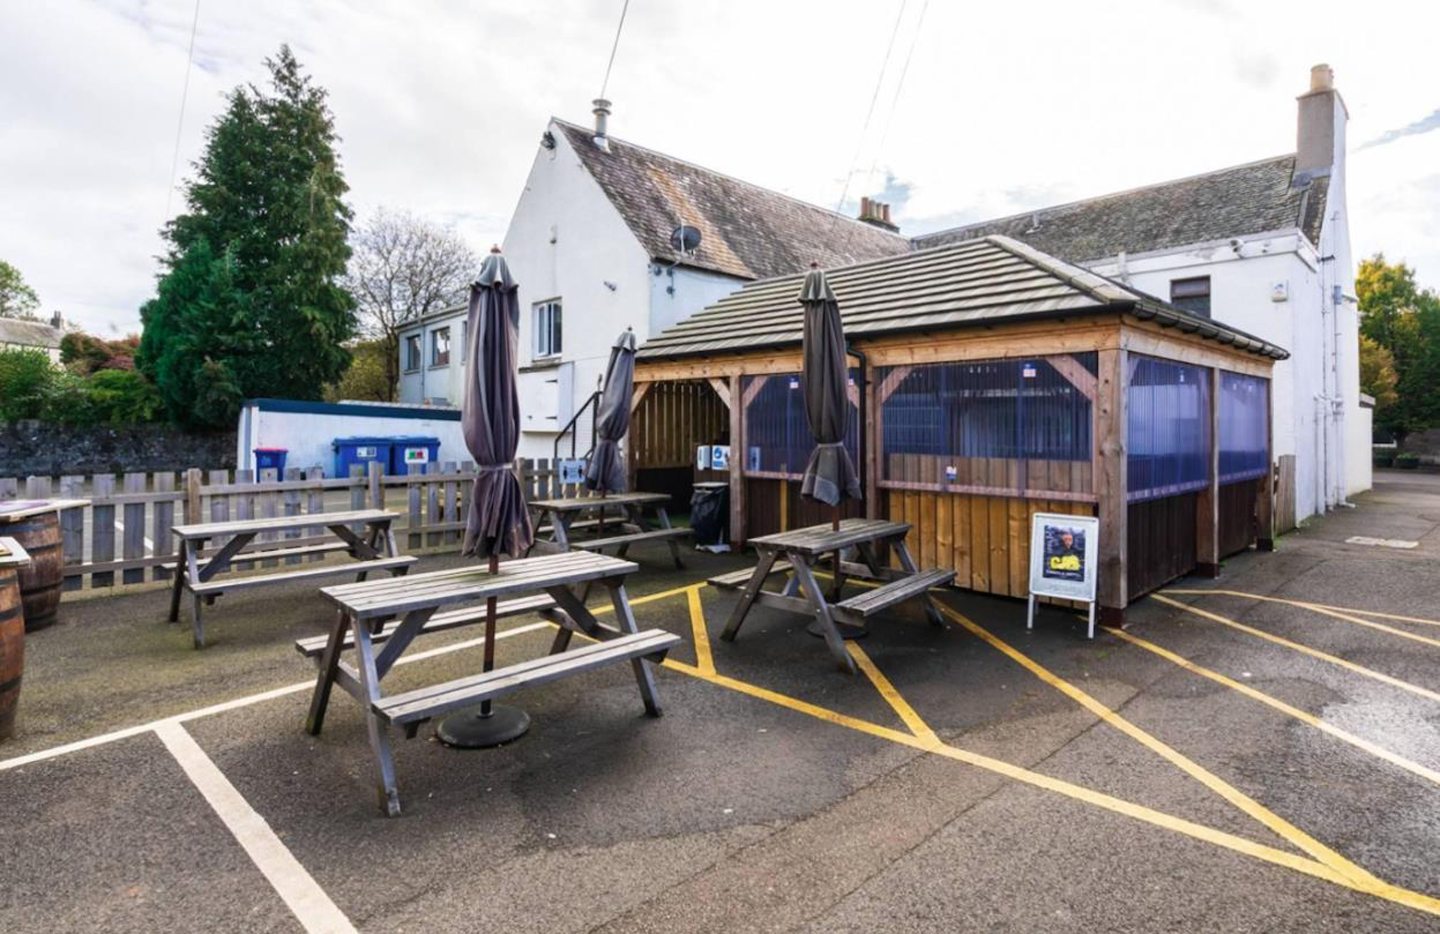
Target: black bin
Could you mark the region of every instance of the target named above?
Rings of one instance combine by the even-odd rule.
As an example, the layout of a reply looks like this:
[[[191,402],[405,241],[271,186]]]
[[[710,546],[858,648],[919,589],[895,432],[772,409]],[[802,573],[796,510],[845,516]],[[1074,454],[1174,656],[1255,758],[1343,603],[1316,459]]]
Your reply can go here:
[[[696,483],[691,500],[690,518],[694,544],[698,547],[724,546],[728,544],[729,516],[729,486],[725,483]]]

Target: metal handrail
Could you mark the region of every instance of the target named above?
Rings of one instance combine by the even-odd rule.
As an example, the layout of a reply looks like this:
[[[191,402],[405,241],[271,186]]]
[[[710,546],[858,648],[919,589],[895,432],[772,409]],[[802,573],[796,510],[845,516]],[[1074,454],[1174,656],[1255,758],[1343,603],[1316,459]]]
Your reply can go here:
[[[574,430],[588,409],[591,415],[591,448],[584,453],[584,458],[588,460],[594,451],[595,433],[601,392],[596,390],[586,401],[559,432],[554,443],[554,462],[558,462],[560,458],[560,449],[567,432],[570,436],[570,442],[571,448],[570,459],[577,459],[578,433]]]

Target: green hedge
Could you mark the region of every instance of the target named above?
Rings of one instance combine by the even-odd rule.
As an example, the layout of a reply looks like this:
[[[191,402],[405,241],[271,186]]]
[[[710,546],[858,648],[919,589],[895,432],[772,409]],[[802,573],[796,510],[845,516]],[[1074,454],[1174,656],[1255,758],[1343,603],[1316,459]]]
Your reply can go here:
[[[156,388],[141,374],[133,370],[107,369],[83,376],[55,366],[44,352],[30,350],[2,350],[0,354],[0,422],[33,419],[68,425],[133,424],[159,420],[161,404]]]

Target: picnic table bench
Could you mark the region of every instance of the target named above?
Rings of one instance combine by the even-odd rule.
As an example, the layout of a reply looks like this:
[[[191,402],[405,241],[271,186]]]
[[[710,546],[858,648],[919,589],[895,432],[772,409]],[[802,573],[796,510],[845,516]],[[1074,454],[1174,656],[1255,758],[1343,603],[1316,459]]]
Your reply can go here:
[[[371,509],[352,511],[176,525],[171,528],[178,541],[177,561],[168,567],[175,569],[168,620],[178,622],[182,591],[188,589],[193,597],[192,625],[195,648],[205,646],[202,606],[212,604],[222,592],[343,574],[354,574],[363,582],[370,571],[387,570],[393,575],[403,575],[417,558],[399,555],[391,525],[397,513]],[[355,564],[316,564],[263,575],[217,578],[236,565],[345,552]],[[321,526],[336,540],[287,547],[282,541],[264,541],[252,548],[252,542],[258,535],[294,533]],[[220,542],[215,551],[201,555],[210,540]],[[350,526],[360,526],[360,533]]]
[[[671,499],[667,493],[624,492],[598,496],[568,497],[530,501],[529,505],[534,515],[537,529],[550,535],[549,541],[538,536],[533,550],[543,554],[575,549],[604,553],[608,549],[615,549],[616,557],[625,558],[631,545],[649,541],[663,541],[667,543],[677,570],[684,567],[677,544],[678,540],[690,536],[691,529],[672,527],[665,505]],[[580,529],[619,530],[619,534],[602,535],[598,538],[574,539],[571,533]],[[615,510],[621,514],[617,521],[605,522],[606,510]],[[657,527],[652,527],[645,515],[653,511]],[[588,513],[595,513],[595,518],[579,518]]]
[[[411,738],[426,720],[527,687],[629,660],[647,713],[659,717],[661,708],[650,664],[658,662],[682,639],[662,630],[639,630],[623,585],[626,576],[638,569],[633,562],[589,552],[567,552],[502,562],[494,575],[484,566],[425,573],[399,579],[342,584],[321,591],[338,609],[336,621],[323,643],[312,639],[296,642],[297,651],[316,660],[319,671],[305,728],[312,735],[320,734],[332,686],[338,685],[363,706],[371,750],[377,764],[379,807],[390,817],[401,812],[387,728],[398,725]],[[497,617],[537,611],[559,627],[548,655],[402,693],[385,696],[380,684],[412,641],[422,634],[485,621],[488,599],[497,600]],[[570,588],[597,581],[608,589],[617,625],[602,624]],[[568,644],[576,632],[598,641],[573,649]],[[354,665],[341,659],[341,652],[354,648]]]
[[[843,519],[838,530],[825,524],[749,539],[760,556],[755,568],[710,577],[709,584],[724,589],[741,589],[741,596],[720,637],[727,642],[735,639],[748,613],[757,603],[814,617],[816,627],[841,669],[855,675],[857,668],[845,646],[839,624],[844,623],[861,632],[867,619],[899,603],[912,599],[921,601],[932,624],[943,625],[943,621],[928,592],[955,579],[954,571],[939,569],[919,572],[904,542],[911,525],[881,519]],[[837,561],[836,593],[848,574],[885,582],[845,600],[829,602],[814,575],[814,566],[826,554],[838,555],[853,547],[863,561]],[[892,547],[901,566],[899,570],[883,566],[879,559],[879,548]],[[792,575],[780,591],[764,589],[768,577],[787,571]]]

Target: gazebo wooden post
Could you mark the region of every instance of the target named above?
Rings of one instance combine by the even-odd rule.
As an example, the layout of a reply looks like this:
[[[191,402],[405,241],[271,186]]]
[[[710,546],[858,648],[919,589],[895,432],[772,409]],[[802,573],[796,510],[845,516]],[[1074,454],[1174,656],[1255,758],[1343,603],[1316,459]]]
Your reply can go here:
[[[1207,369],[1209,386],[1209,484],[1197,494],[1196,549],[1197,574],[1211,579],[1220,577],[1220,524],[1219,503],[1220,471],[1219,454],[1220,370],[1214,366]]]
[[[1127,425],[1128,351],[1121,349],[1103,349],[1098,352],[1098,404],[1095,408],[1097,424],[1096,467],[1094,471],[1097,513],[1100,520],[1099,539],[1100,562],[1098,588],[1101,622],[1107,625],[1122,625],[1128,594],[1128,472],[1126,434]]]
[[[1275,487],[1277,480],[1273,446],[1273,374],[1265,382],[1266,404],[1266,461],[1268,468],[1266,473],[1257,485],[1257,499],[1255,510],[1257,529],[1257,550],[1264,552],[1274,551],[1274,521]]]
[[[738,372],[730,376],[729,395],[731,404],[729,409],[731,454],[729,482],[730,486],[730,535],[732,549],[738,552],[743,549],[746,539],[745,504],[745,485],[743,470],[746,455],[743,423],[744,403],[741,389],[742,377]]]

